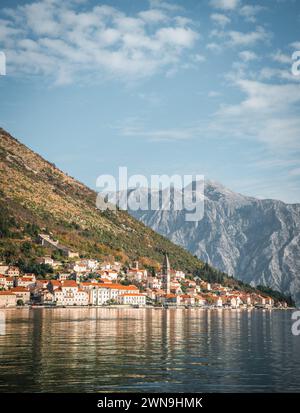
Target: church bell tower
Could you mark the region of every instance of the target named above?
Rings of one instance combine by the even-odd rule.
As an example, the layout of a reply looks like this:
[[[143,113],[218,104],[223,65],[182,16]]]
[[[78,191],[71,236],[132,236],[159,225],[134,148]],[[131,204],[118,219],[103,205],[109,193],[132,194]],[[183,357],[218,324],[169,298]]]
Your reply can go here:
[[[163,261],[162,272],[162,287],[165,292],[165,293],[169,294],[170,292],[171,275],[170,270],[170,265],[168,256],[165,252],[164,263]]]

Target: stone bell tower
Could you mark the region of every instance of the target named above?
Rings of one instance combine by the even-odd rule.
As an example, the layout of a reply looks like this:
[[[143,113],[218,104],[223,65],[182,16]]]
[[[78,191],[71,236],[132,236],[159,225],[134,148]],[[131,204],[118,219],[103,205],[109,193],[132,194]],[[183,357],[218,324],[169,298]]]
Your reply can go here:
[[[165,252],[164,263],[163,261],[162,272],[162,288],[165,292],[165,293],[169,294],[170,292],[171,275],[169,259],[167,254]]]

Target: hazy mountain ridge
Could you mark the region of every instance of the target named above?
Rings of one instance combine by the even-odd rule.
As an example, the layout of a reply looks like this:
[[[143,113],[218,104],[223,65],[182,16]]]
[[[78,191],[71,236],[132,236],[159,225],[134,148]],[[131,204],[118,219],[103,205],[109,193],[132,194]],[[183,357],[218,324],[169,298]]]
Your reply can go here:
[[[206,181],[204,194],[205,210],[203,219],[198,222],[186,222],[185,217],[185,211],[130,211],[131,214],[159,233],[167,237],[177,244],[182,246],[203,260],[223,271],[253,285],[267,285],[286,294],[291,293],[300,303],[300,204],[288,204],[275,200],[261,200],[235,193],[220,184],[210,181]]]

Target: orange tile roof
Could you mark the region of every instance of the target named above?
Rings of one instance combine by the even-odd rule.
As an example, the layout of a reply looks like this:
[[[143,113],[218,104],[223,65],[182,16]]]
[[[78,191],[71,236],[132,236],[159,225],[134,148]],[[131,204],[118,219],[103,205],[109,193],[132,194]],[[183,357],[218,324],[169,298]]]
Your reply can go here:
[[[62,282],[62,286],[65,287],[78,287],[78,286],[76,282],[77,281],[71,280],[66,280]]]
[[[144,294],[136,293],[128,293],[126,294],[119,295],[122,297],[131,296],[144,296]]]
[[[126,286],[119,284],[113,283],[111,284],[103,285],[104,288],[116,289],[121,290],[138,290],[138,287],[134,286],[135,285],[130,285]]]
[[[132,272],[135,273],[139,272],[143,273],[144,271],[145,270],[132,268],[128,270],[130,271],[128,272]]]
[[[54,286],[61,286],[61,284],[62,286],[61,281],[55,280],[50,280],[50,283]]]
[[[165,294],[165,298],[176,298],[176,295],[174,294],[169,293],[171,294]]]
[[[15,287],[10,290],[10,291],[15,292],[29,292],[29,289],[25,287],[19,286],[20,287]]]
[[[101,283],[105,283],[110,284],[113,282],[110,280],[105,278],[101,278],[99,281]]]

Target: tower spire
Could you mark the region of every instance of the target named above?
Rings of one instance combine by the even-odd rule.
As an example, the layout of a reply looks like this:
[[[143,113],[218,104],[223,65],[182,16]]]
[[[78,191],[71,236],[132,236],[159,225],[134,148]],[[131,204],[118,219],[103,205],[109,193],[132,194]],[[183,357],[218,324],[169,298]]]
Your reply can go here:
[[[163,272],[166,273],[169,271],[170,271],[170,265],[168,256],[166,252],[165,251],[163,266]]]
[[[167,253],[165,253],[162,269],[162,282],[164,291],[168,294],[170,293],[171,274],[170,268],[170,264],[169,259]]]

